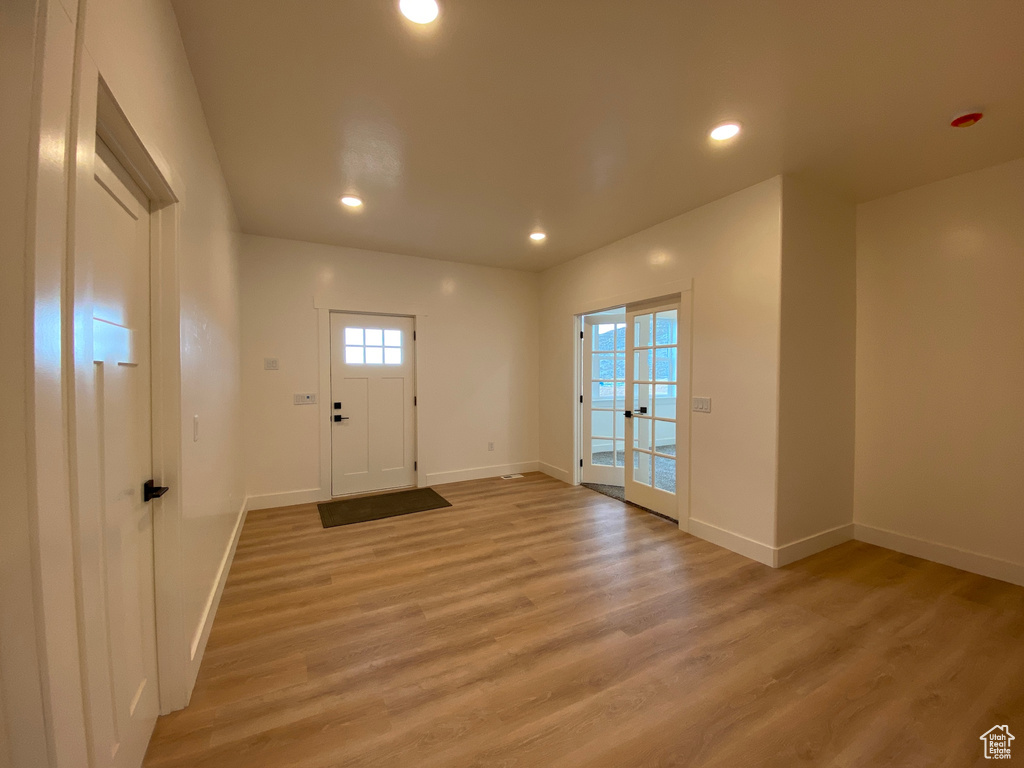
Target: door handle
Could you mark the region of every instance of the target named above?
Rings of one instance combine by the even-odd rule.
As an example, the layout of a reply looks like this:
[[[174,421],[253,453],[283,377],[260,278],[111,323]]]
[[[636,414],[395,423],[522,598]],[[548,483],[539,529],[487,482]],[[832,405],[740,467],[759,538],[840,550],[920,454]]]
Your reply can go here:
[[[625,418],[632,418],[632,411],[628,410],[627,409],[624,413]]]
[[[647,406],[639,406],[635,411],[636,414],[647,414]],[[634,411],[627,410],[623,413],[626,418],[630,418],[634,415]]]
[[[148,502],[155,498],[159,498],[169,491],[169,487],[156,486],[154,481],[152,479],[144,482],[143,493],[143,498],[144,502]]]
[[[351,417],[347,417],[339,415],[334,415],[333,417],[333,421],[336,422],[340,422],[344,420],[347,420]]]

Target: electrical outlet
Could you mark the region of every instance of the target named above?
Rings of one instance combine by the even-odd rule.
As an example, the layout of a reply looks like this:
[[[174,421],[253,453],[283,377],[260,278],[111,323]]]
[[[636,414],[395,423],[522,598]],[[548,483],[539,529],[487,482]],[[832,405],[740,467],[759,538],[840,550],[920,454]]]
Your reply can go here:
[[[488,451],[494,451],[494,442],[488,442]]]
[[[711,397],[693,397],[692,402],[692,409],[694,412],[707,413],[711,412]]]
[[[264,358],[264,370],[279,370],[279,363],[277,358]]]
[[[293,401],[294,405],[302,405],[317,404],[317,395],[314,393],[293,394]]]

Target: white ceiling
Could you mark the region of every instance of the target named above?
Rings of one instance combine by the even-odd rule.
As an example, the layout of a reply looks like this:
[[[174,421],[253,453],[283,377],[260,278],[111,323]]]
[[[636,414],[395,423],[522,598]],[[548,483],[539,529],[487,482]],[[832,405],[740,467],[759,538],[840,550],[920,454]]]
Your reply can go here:
[[[173,0],[201,98],[243,229],[250,233],[515,268],[541,270],[781,172],[806,174],[857,202],[1024,155],[1024,2],[1017,0],[443,0],[437,23],[420,28],[401,17],[393,0]],[[745,132],[727,146],[711,146],[706,132],[725,118],[741,121]],[[956,112],[983,107],[987,117],[971,129],[947,127]],[[355,214],[337,202],[344,192],[358,193],[367,205]],[[538,247],[526,238],[535,226],[548,231],[548,240]]]

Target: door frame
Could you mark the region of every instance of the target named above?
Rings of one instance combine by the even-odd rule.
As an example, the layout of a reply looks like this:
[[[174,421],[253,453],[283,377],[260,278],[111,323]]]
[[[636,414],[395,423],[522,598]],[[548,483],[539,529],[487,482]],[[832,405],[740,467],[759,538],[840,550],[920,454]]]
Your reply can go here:
[[[416,487],[425,487],[427,473],[423,454],[421,450],[422,420],[422,405],[418,403],[418,392],[422,359],[421,346],[422,329],[428,316],[421,313],[396,311],[388,312],[375,311],[367,308],[351,309],[341,306],[335,306],[335,302],[316,299],[315,303],[318,316],[318,342],[319,380],[318,393],[320,464],[319,479],[320,487],[311,491],[315,501],[328,501],[336,497],[332,496],[331,363],[331,317],[333,313],[359,315],[412,318],[414,333],[413,350],[413,394],[417,404],[414,408],[414,446]]]
[[[67,393],[70,488],[75,559],[77,624],[80,628],[84,694],[87,702],[104,691],[104,684],[90,678],[90,671],[107,652],[105,613],[103,541],[99,468],[94,449],[98,436],[97,415],[88,404],[95,402],[96,378],[92,352],[93,260],[76,235],[90,225],[87,206],[78,203],[94,191],[95,137],[100,136],[150,200],[150,268],[152,456],[154,478],[172,489],[153,505],[155,619],[157,643],[157,683],[161,715],[187,706],[209,630],[194,638],[186,627],[180,589],[184,567],[180,549],[182,453],[180,333],[180,304],[178,270],[178,231],[180,211],[173,177],[159,167],[88,55],[82,55],[76,86],[77,99],[72,112],[72,139],[74,143],[69,190],[68,261],[64,364],[72,373]],[[91,733],[97,723],[92,719],[87,726]]]
[[[681,421],[685,413],[685,429],[687,444],[687,460],[684,466],[677,466],[677,489],[679,497],[679,529],[688,531],[691,505],[692,473],[692,417],[691,408],[693,368],[693,320],[694,286],[692,278],[684,281],[670,281],[663,284],[657,292],[639,289],[601,299],[581,302],[571,308],[573,327],[573,392],[572,396],[573,430],[573,461],[569,474],[571,485],[578,485],[582,482],[583,438],[583,404],[579,401],[584,383],[583,370],[584,354],[582,334],[584,316],[623,306],[652,303],[678,301],[680,314],[685,313],[689,318],[689,336],[685,339],[679,338],[678,356],[685,355],[689,365],[687,378],[678,382],[679,392],[677,400],[686,402],[687,406],[678,412],[677,418]],[[677,421],[677,437],[684,426]],[[685,488],[679,487],[685,479]],[[682,390],[685,385],[685,398]]]

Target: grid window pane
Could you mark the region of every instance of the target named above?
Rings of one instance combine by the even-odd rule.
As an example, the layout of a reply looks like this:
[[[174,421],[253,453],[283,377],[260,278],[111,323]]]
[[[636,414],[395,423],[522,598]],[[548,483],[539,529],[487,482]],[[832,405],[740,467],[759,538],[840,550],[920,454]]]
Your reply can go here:
[[[674,494],[676,490],[676,460],[658,456],[654,456],[654,484],[656,488]]]
[[[634,448],[651,451],[652,439],[652,423],[650,418],[634,415],[632,419],[633,427],[633,432]]]
[[[361,346],[363,343],[363,328],[345,328],[345,345],[356,345]]]
[[[366,347],[365,356],[366,363],[372,365],[378,365],[383,364],[383,349],[380,347]]]
[[[624,441],[620,440],[615,440],[615,467],[624,467],[625,456]]]
[[[635,381],[648,381],[653,380],[654,354],[654,350],[634,351],[634,369],[633,373]]]
[[[652,346],[651,329],[653,317],[648,314],[637,316],[634,320],[634,347],[643,347]]]
[[[593,351],[613,351],[615,344],[615,324],[599,324],[592,327],[593,345]]]
[[[634,454],[635,459],[634,474],[634,480],[639,483],[646,485],[651,485],[651,455],[637,450]]]
[[[626,323],[617,323],[615,329],[615,349],[619,351],[624,351],[626,347]]]
[[[366,346],[383,346],[383,333],[382,329],[365,329],[365,342]]]
[[[655,365],[655,380],[660,381],[676,381],[676,363],[677,351],[675,347],[668,347],[670,348],[657,349]]]
[[[597,401],[602,401],[606,400],[610,402],[600,404],[600,407],[605,407],[609,408],[613,407],[614,390],[615,384],[610,381],[596,381],[591,383],[592,391],[592,405],[597,405]]]
[[[400,347],[388,347],[384,349],[384,363],[387,365],[401,365],[402,361],[402,351]]]
[[[346,364],[353,365],[359,365],[364,363],[363,347],[359,346],[346,346],[345,351],[345,358]]]
[[[384,331],[384,345],[391,347],[400,347],[402,342],[401,339],[402,334],[401,330],[388,329]]]
[[[596,439],[600,437],[609,441],[614,437],[613,433],[614,427],[614,412],[609,410],[591,410],[591,436]]]
[[[624,410],[625,406],[625,383],[620,381],[615,383],[615,393],[614,408],[618,410]]]
[[[641,407],[646,407],[650,413],[653,410],[652,395],[653,386],[649,384],[634,384],[634,391],[633,410],[639,411]]]
[[[614,456],[612,450],[612,441],[604,440],[592,440],[592,449],[591,464],[597,466],[614,466]]]
[[[673,345],[677,343],[677,310],[673,310],[665,312],[659,312],[656,317],[656,324],[655,341],[657,345],[662,346]]]
[[[656,420],[655,425],[654,445],[657,452],[667,454],[672,456],[676,455],[676,426],[675,422]]]
[[[677,406],[676,399],[677,389],[676,385],[659,384],[654,386],[655,395],[654,410],[654,414],[657,418],[666,419],[676,419],[677,413]]]
[[[614,379],[614,354],[611,353],[603,354],[596,353],[592,355],[592,379],[607,380]]]
[[[615,355],[615,364],[614,379],[621,381],[625,379],[625,355],[620,353]]]

